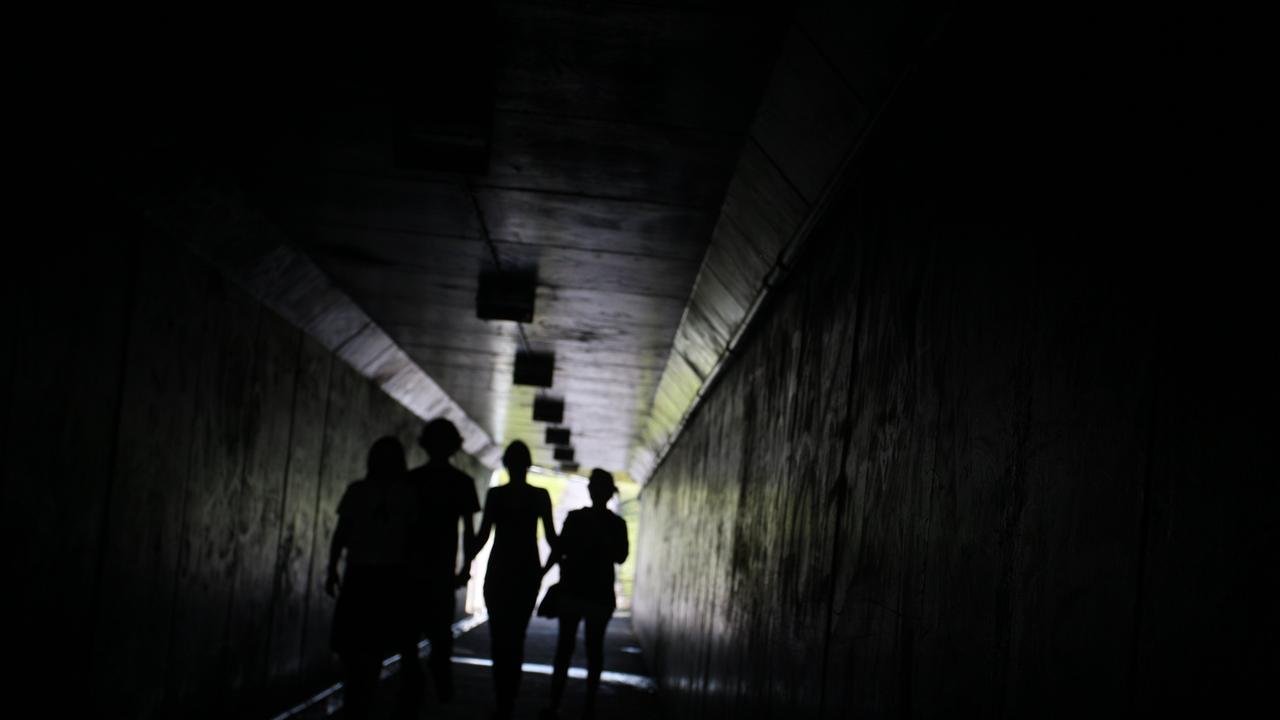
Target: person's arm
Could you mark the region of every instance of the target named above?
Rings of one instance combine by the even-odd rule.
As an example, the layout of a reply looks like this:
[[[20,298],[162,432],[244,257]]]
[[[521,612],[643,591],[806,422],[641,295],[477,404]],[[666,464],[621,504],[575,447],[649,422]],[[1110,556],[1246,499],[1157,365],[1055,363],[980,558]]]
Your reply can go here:
[[[345,514],[339,512],[338,522],[331,539],[327,571],[324,589],[330,597],[334,597],[341,585],[341,580],[337,568],[343,549],[347,546],[348,524]]]
[[[480,528],[473,536],[471,545],[467,547],[465,554],[465,564],[469,566],[475,557],[488,541],[492,526],[491,512],[495,496],[491,490],[487,495],[483,510]]]
[[[541,572],[544,576],[556,564],[561,561],[562,555],[557,546],[553,546],[549,556]]]
[[[474,521],[475,515],[473,511],[472,513],[467,513],[462,516],[462,536],[464,548],[476,545],[475,541],[477,536]],[[477,548],[477,553],[482,544],[482,542]]]
[[[552,514],[550,498],[549,494],[544,490],[541,495],[540,502],[541,503],[540,514],[545,536],[550,546],[554,549],[558,544],[558,536],[555,529]]]
[[[618,517],[618,522],[616,523],[618,540],[615,544],[615,553],[613,558],[614,562],[620,564],[624,562],[628,556],[629,552],[629,542],[626,523],[621,517]]]
[[[459,515],[462,521],[462,529],[463,567],[455,578],[455,587],[461,587],[469,581],[471,574],[471,564],[475,553],[479,552],[480,546],[476,545],[475,514],[481,510],[477,496],[473,479],[467,474],[457,471],[457,506]],[[475,546],[474,553],[469,549]]]
[[[563,558],[563,541],[565,536],[565,532],[569,530],[571,524],[569,516],[566,516],[565,522],[560,535],[554,538],[553,542],[550,538],[551,551],[545,564],[542,570],[543,576],[556,564]],[[549,519],[544,517],[544,524],[548,527],[550,527]],[[548,506],[548,516],[550,512]]]
[[[466,550],[475,544],[476,535],[474,528],[474,513],[467,513],[462,516],[462,539],[464,551],[464,561],[460,572],[456,575],[454,585],[456,589],[467,584],[471,576],[471,566],[474,554]]]
[[[476,544],[475,514],[481,510],[474,483],[471,477],[458,471],[459,481],[459,508],[462,519],[462,531],[463,549],[475,546],[475,552],[468,557],[464,571],[469,569],[470,559],[483,546],[483,542]],[[488,496],[486,502],[486,509],[488,504]]]

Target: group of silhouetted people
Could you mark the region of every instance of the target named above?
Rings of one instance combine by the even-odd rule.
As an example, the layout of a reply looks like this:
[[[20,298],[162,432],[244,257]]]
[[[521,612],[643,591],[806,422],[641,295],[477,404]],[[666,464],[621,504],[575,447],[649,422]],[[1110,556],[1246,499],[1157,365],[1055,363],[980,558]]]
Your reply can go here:
[[[479,531],[474,533],[473,519],[480,506],[472,479],[449,463],[450,457],[461,448],[461,437],[451,422],[440,418],[427,424],[419,440],[430,461],[410,472],[406,466],[404,446],[392,436],[379,439],[369,451],[366,478],[351,483],[338,506],[338,521],[330,547],[326,592],[337,597],[331,641],[343,664],[345,676],[344,713],[349,717],[368,717],[385,656],[401,654],[401,680],[396,705],[397,717],[417,718],[424,697],[426,680],[418,659],[418,640],[424,635],[431,643],[430,668],[439,702],[452,700],[452,627],[455,591],[468,582],[470,564],[493,532],[495,539],[485,576],[484,595],[489,615],[497,718],[511,717],[520,685],[526,632],[545,572],[559,562],[562,577],[554,597],[544,601],[544,614],[560,617],[550,702],[542,716],[557,717],[579,623],[585,621],[588,664],[586,715],[591,717],[602,668],[604,631],[615,607],[613,564],[624,561],[628,552],[626,524],[606,507],[617,489],[609,472],[593,470],[588,484],[593,506],[569,513],[559,534],[555,532],[548,491],[526,483],[532,457],[524,442],[511,442],[502,457],[510,482],[489,490]],[[537,540],[538,520],[553,551],[543,566]],[[458,568],[459,520],[465,561]],[[345,572],[339,576],[339,560],[345,550]]]

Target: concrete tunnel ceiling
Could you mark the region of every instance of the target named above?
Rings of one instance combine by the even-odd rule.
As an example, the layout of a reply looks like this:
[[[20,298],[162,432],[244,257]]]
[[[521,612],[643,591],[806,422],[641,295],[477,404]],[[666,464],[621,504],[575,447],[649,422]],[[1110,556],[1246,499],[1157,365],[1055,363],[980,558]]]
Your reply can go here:
[[[449,41],[406,56],[415,59],[382,78],[356,69],[334,75],[326,102],[311,107],[306,122],[268,144],[245,185],[251,198],[299,249],[497,444],[521,439],[531,446],[537,465],[558,465],[531,408],[539,395],[564,400],[564,421],[579,464],[621,471],[633,467],[670,356],[782,38],[777,17],[726,3],[723,7],[518,2],[499,4],[451,31]],[[479,275],[493,269],[536,272],[536,309],[531,323],[479,319],[475,310]],[[546,389],[512,384],[515,354],[522,350],[555,353],[554,385]],[[492,62],[448,62],[459,51]],[[666,419],[665,433],[673,432],[676,418]]]

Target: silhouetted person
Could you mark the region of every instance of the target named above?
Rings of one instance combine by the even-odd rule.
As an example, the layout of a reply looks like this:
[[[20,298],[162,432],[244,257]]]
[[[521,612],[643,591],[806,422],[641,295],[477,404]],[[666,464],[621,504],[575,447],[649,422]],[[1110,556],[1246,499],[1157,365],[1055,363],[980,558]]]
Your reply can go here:
[[[574,648],[579,621],[585,621],[585,640],[588,668],[587,691],[584,706],[584,717],[592,717],[603,664],[603,642],[607,625],[616,606],[614,564],[623,562],[628,557],[629,547],[626,522],[607,508],[607,504],[617,490],[612,474],[596,468],[590,475],[588,487],[593,506],[570,512],[565,519],[559,538],[547,562],[544,573],[559,561],[561,567],[559,589],[559,633],[551,689],[551,702],[543,717],[554,718],[560,705]]]
[[[556,537],[551,515],[550,497],[545,489],[528,486],[525,476],[532,463],[530,452],[524,443],[516,441],[509,445],[502,458],[509,475],[509,483],[488,491],[480,529],[468,557],[473,557],[488,539],[491,527],[495,532],[495,540],[486,572],[484,595],[489,614],[497,709],[496,717],[510,718],[521,679],[525,636],[541,581],[542,571],[537,542],[536,528],[539,518],[549,542],[554,546]]]
[[[466,582],[469,576],[465,565],[462,573],[458,574],[459,520],[462,528],[464,547],[471,547],[474,531],[474,514],[481,509],[472,478],[450,464],[450,458],[462,447],[462,439],[455,426],[448,419],[438,418],[426,424],[418,441],[429,456],[428,463],[409,472],[409,481],[418,494],[421,520],[415,533],[412,572],[412,614],[414,625],[410,644],[401,650],[402,657],[414,659],[401,665],[405,674],[400,709],[406,717],[415,717],[423,695],[424,679],[417,657],[416,641],[419,633],[425,634],[431,645],[430,666],[438,699],[445,703],[453,697],[452,662],[453,637],[451,628],[455,610],[455,590]]]
[[[330,596],[338,592],[331,637],[332,647],[340,656],[345,672],[344,714],[351,718],[367,718],[381,670],[381,660],[403,645],[407,627],[408,565],[412,528],[418,523],[418,497],[406,480],[405,449],[395,437],[383,437],[375,442],[368,453],[366,478],[350,484],[338,505],[338,520],[331,543],[325,589]],[[345,569],[341,578],[338,570],[339,560],[345,549]]]

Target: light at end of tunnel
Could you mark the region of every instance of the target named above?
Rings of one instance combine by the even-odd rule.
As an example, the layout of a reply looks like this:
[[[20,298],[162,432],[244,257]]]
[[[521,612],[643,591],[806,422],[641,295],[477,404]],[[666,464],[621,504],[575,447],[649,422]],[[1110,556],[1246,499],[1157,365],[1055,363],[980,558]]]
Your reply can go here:
[[[650,678],[639,675],[609,671],[603,671],[601,675],[601,682],[611,684],[628,686],[633,688],[652,693],[657,691],[656,683]],[[494,662],[490,659],[458,656],[454,656],[452,660],[455,664],[486,667],[492,667]],[[535,663],[523,663],[522,668],[523,672],[544,675],[552,675],[554,668],[550,665]],[[587,669],[579,667],[570,667],[568,672],[568,676],[576,679],[587,679]]]

